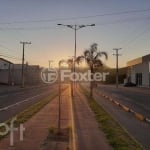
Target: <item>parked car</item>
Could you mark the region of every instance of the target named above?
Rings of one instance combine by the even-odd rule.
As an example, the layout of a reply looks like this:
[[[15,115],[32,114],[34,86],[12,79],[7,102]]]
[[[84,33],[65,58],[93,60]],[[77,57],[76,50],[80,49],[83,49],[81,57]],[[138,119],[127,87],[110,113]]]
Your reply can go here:
[[[127,82],[129,83],[125,83],[124,86],[127,87],[132,87],[136,86],[136,84],[131,82]]]

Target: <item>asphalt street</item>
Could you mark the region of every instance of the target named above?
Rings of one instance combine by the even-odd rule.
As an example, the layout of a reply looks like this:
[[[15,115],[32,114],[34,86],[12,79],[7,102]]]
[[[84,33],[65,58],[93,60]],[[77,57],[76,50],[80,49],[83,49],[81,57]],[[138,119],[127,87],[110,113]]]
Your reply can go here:
[[[16,88],[16,90],[12,90],[4,91],[0,93],[0,122],[2,122],[12,117],[18,113],[22,111],[36,102],[42,99],[42,98],[47,96],[51,94],[55,91],[57,90],[57,85],[51,85],[49,86],[44,86],[32,87],[21,89],[23,88]]]
[[[125,87],[121,86],[117,89],[115,86],[111,85],[101,85],[99,84],[97,88],[95,88],[96,91],[100,91],[110,96],[115,99],[119,102],[125,105],[126,105],[137,112],[138,112],[149,118],[150,118],[150,88],[146,88],[130,87]]]
[[[148,116],[149,116],[150,111],[150,93],[148,88],[131,88],[121,87],[118,89],[115,88],[115,86],[107,85],[98,85],[98,87],[94,89],[94,97],[97,102],[98,103],[102,106],[104,110],[110,114],[123,128],[142,145],[145,149],[149,150],[150,148],[149,140],[150,138],[150,124],[141,121],[137,119],[130,113],[126,112],[122,109],[116,105],[102,97],[100,93],[104,93],[109,96],[121,103],[131,107],[131,108]],[[88,84],[83,84],[85,88],[89,90]]]

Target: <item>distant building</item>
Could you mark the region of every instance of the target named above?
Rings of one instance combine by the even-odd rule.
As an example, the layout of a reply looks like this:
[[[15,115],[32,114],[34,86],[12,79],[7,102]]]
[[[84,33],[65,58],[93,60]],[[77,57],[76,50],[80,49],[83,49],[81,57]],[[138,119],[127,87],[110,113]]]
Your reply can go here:
[[[37,65],[31,65],[25,64],[24,67],[24,81],[26,85],[38,84],[41,83],[41,79],[40,74],[41,71],[39,66]],[[22,80],[22,64],[14,64],[14,78],[15,84],[21,84]]]
[[[140,57],[139,58],[129,61],[128,63],[127,61],[128,72],[127,74],[128,78],[128,82],[130,81],[134,83],[138,86],[141,86],[150,87],[150,54],[142,57]]]
[[[11,62],[5,59],[1,58],[0,59],[0,83],[2,84],[17,85],[21,85],[22,81],[22,64],[14,64]],[[37,65],[32,65],[24,64],[24,77],[25,85],[31,85],[38,84],[42,82],[41,79],[40,75],[41,71],[40,67]]]
[[[13,68],[14,64],[11,62],[3,58],[0,58],[0,83],[5,84],[12,84],[13,80]]]

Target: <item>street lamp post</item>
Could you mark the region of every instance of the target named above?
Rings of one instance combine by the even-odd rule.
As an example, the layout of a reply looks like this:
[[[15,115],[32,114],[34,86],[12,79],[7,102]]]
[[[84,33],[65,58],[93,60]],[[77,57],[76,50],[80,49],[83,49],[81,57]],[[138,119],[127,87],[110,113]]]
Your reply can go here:
[[[58,64],[59,68],[58,74],[59,72],[58,78],[59,76],[59,82],[58,80],[59,84],[59,89],[58,87],[59,91],[59,96],[58,103],[59,103],[58,110],[59,108],[58,113],[58,134],[62,133],[61,132],[61,72],[60,74],[61,70],[60,71],[61,67],[61,64],[65,62],[65,60],[60,60]]]
[[[76,53],[76,34],[77,30],[78,30],[85,27],[90,26],[95,26],[95,24],[83,25],[75,25],[77,24],[73,25],[67,24],[69,25],[62,24],[58,24],[56,25],[63,26],[73,29],[75,33],[75,43],[74,56],[74,64],[73,62],[74,74],[75,72],[75,67]]]

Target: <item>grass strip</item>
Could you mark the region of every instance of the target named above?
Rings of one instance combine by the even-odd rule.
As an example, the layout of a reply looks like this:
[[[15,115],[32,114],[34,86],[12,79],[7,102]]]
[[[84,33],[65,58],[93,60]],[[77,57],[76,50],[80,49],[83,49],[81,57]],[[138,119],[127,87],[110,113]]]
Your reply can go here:
[[[96,102],[94,98],[89,97],[89,92],[86,90],[81,86],[81,90],[85,96],[90,107],[95,114],[96,119],[98,123],[100,129],[102,129],[102,130],[106,136],[107,139],[110,144],[114,149],[115,150],[143,150],[142,146],[133,139],[120,125]]]
[[[15,122],[14,126],[17,127],[22,123],[26,122],[27,121],[34,115],[39,111],[47,104],[55,98],[58,94],[58,92],[53,92],[52,94],[43,98],[39,101],[29,107],[15,116],[8,120],[3,123],[7,124],[9,127],[11,119],[15,117],[18,119]],[[0,132],[4,132],[6,130],[5,128],[1,126],[0,128]],[[0,135],[0,140],[4,138],[5,136],[9,134],[9,133],[5,135]],[[62,91],[63,91],[67,88],[63,88]]]
[[[17,126],[22,123],[26,122],[28,120],[34,115],[38,112],[47,104],[55,98],[58,94],[56,92],[54,93],[53,94],[46,97],[42,99],[36,103],[32,105],[28,108],[21,112],[17,115],[16,114],[17,120],[15,122],[16,126]]]

